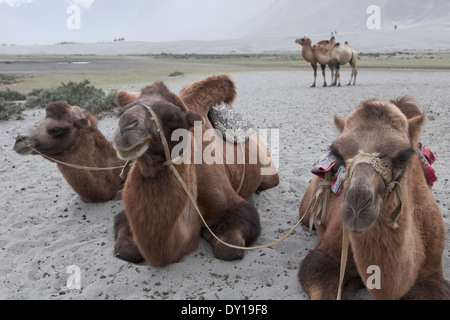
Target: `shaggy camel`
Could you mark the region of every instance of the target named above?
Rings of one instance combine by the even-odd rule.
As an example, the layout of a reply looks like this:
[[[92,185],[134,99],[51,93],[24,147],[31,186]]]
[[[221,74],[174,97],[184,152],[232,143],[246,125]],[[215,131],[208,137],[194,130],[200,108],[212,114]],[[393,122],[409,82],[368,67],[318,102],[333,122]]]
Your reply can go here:
[[[336,43],[331,50],[323,43],[319,42],[312,47],[312,51],[317,62],[321,64],[328,64],[332,70],[332,76],[334,79],[331,86],[341,86],[340,77],[340,66],[349,63],[352,68],[351,78],[348,85],[351,85],[352,79],[355,86],[357,73],[356,64],[358,59],[358,55],[356,51],[350,46],[348,42],[343,45]]]
[[[408,97],[393,101],[369,100],[361,104],[345,118],[334,117],[334,122],[340,134],[330,147],[330,152],[337,161],[332,170],[333,174],[343,164],[348,172],[343,188],[338,194],[331,193],[321,222],[315,214],[308,216],[306,220],[312,219],[319,236],[319,242],[300,264],[299,281],[313,299],[336,299],[338,290],[343,228],[349,229],[349,243],[347,265],[343,279],[344,289],[354,289],[362,281],[375,299],[450,299],[450,284],[444,279],[442,260],[445,241],[445,228],[439,208],[428,188],[417,152],[419,135],[426,118]],[[308,205],[318,189],[320,182],[325,183],[321,178],[315,177],[309,186],[301,202],[299,212],[302,217],[308,209]]]
[[[311,87],[316,87],[317,67],[318,62],[314,55],[312,48],[312,43],[311,39],[305,36],[306,37],[300,38],[295,40],[295,44],[296,43],[302,46],[302,56],[304,60],[310,63],[314,71],[314,81]],[[335,43],[335,38],[333,37],[329,40],[324,40],[321,42],[323,50],[331,49]],[[325,74],[326,64],[320,64],[321,66],[324,82],[323,86],[326,87],[327,85]],[[333,73],[332,76],[333,77]]]
[[[236,94],[234,84],[227,76],[212,76],[182,90],[179,97],[168,90],[161,81],[142,89],[140,96],[133,102],[124,107],[119,122],[119,129],[114,140],[114,146],[120,158],[134,161],[123,191],[123,200],[125,211],[117,214],[114,227],[116,239],[115,254],[125,260],[136,262],[145,259],[151,266],[162,266],[179,261],[182,257],[196,250],[198,246],[198,238],[201,233],[211,245],[216,258],[225,260],[242,259],[245,250],[227,247],[202,228],[200,217],[177,179],[168,166],[164,165],[166,159],[162,140],[157,130],[156,121],[160,122],[171,155],[175,149],[175,142],[171,141],[172,133],[178,129],[186,129],[195,132],[194,121],[203,121],[203,125],[198,127],[205,137],[205,132],[212,127],[207,115],[211,107],[221,103],[232,104]],[[260,225],[258,211],[245,199],[258,190],[263,190],[276,186],[280,180],[275,169],[271,175],[261,175],[261,167],[273,166],[265,147],[256,134],[250,135],[250,140],[245,143],[245,164],[239,164],[240,149],[234,144],[234,165],[227,162],[195,164],[196,147],[205,151],[213,146],[216,158],[224,160],[226,156],[223,152],[226,142],[214,131],[214,139],[197,142],[192,133],[185,143],[194,152],[185,152],[182,163],[175,165],[177,170],[195,199],[201,212],[211,229],[221,240],[234,245],[246,246],[252,243],[260,234]],[[252,145],[258,147],[260,163],[249,164],[249,150]],[[241,181],[245,165],[245,180],[237,193]],[[153,111],[157,119],[153,121],[148,107]]]
[[[123,166],[125,162],[118,158],[112,145],[97,128],[97,121],[94,116],[85,113],[77,106],[71,106],[62,101],[57,101],[46,106],[46,114],[43,120],[29,130],[28,134],[17,136],[14,150],[18,153],[24,155],[37,154],[31,147],[45,156],[64,162],[80,166],[106,168]],[[84,202],[102,202],[120,198],[120,190],[123,189],[124,180],[119,177],[121,169],[98,171],[91,171],[70,167],[57,162],[57,167],[69,184]]]

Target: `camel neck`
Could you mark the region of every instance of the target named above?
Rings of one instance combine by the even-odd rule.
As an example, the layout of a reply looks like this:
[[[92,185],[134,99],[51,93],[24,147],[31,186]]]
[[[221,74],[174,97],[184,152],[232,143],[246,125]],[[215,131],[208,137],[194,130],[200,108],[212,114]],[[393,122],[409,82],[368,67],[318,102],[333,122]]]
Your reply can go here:
[[[303,58],[307,61],[311,63],[315,60],[313,51],[311,45],[309,44],[310,45],[306,45],[302,46],[302,52]]]
[[[135,164],[137,167],[141,176],[147,179],[157,179],[162,178],[167,175],[171,173],[168,167],[169,162],[165,160],[165,157],[161,155],[153,155],[145,154],[139,158],[135,160]],[[187,165],[183,163],[179,163],[181,164],[176,165],[177,170],[181,173],[185,171]]]

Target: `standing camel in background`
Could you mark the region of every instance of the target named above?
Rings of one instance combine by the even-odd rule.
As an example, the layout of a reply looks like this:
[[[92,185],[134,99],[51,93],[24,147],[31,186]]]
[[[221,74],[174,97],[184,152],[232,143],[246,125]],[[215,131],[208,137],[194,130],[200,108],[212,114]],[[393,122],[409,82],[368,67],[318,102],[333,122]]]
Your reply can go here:
[[[302,56],[304,60],[310,63],[314,71],[314,81],[311,87],[316,87],[317,67],[318,62],[316,58],[312,49],[312,43],[311,39],[305,36],[306,37],[300,38],[295,40],[295,44],[296,43],[302,46]],[[322,47],[324,51],[331,49],[335,43],[335,38],[333,37],[329,40],[323,40]],[[324,82],[323,86],[326,87],[327,85],[325,73],[326,64],[320,63],[322,71]],[[333,77],[332,80],[333,82]]]
[[[332,84],[334,86],[341,86],[340,77],[340,66],[349,63],[352,68],[352,72],[350,80],[348,84],[350,86],[353,77],[353,85],[355,85],[356,81],[357,72],[356,67],[356,63],[358,59],[358,55],[356,51],[350,46],[347,41],[343,46],[339,43],[335,44],[330,50],[327,44],[322,43],[318,42],[312,49],[315,58],[318,63],[323,64],[328,64],[332,70],[332,78],[334,72],[334,80]]]

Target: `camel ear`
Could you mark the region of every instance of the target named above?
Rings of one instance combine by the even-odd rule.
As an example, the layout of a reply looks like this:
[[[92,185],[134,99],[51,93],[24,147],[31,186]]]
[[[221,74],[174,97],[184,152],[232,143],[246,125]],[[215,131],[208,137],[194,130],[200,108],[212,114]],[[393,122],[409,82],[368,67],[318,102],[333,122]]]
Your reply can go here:
[[[186,113],[186,119],[188,123],[188,127],[190,128],[194,126],[195,122],[200,121],[202,122],[202,126],[205,122],[201,114],[196,112],[188,111]]]
[[[81,109],[77,106],[71,106],[70,108],[73,118],[76,120],[85,118],[85,115]]]
[[[412,142],[417,141],[422,131],[424,125],[426,121],[426,117],[423,113],[422,115],[414,117],[408,120],[408,128],[410,139]]]
[[[333,121],[335,126],[339,132],[340,133],[342,133],[344,131],[345,125],[345,118],[341,118],[341,117],[334,116]]]
[[[139,97],[139,93],[133,92],[131,92],[121,91],[117,93],[115,97],[116,104],[121,107],[123,107],[133,102]]]

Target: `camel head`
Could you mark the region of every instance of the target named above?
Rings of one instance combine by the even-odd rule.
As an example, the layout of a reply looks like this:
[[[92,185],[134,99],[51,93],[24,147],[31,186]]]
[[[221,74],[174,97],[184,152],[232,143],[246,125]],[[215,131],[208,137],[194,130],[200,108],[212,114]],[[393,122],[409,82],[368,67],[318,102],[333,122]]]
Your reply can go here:
[[[294,40],[296,41],[294,42],[302,46],[311,46],[312,41],[311,40],[311,39],[305,36],[305,37]]]
[[[415,153],[415,146],[425,120],[425,115],[421,114],[408,119],[399,107],[391,102],[376,100],[368,100],[359,105],[354,112],[350,113],[346,118],[334,117],[334,123],[341,135],[331,145],[330,150],[337,160],[339,165],[345,165],[347,177],[343,191],[342,215],[344,224],[354,235],[362,234],[369,230],[381,216],[384,221],[392,220],[392,226],[398,217],[391,217],[400,202],[391,191],[392,186],[398,187],[394,181],[401,182],[402,176],[405,172],[411,158]]]
[[[38,123],[28,130],[27,134],[21,134],[16,138],[16,142],[13,150],[22,155],[37,154],[30,147],[45,155],[50,156],[58,155],[64,152],[76,142],[80,132],[97,128],[97,120],[91,115],[83,113],[81,109],[77,106],[70,106],[65,100],[47,104],[45,117]]]
[[[158,119],[162,127],[163,132],[171,150],[176,142],[171,142],[171,134],[178,129],[184,129],[188,130],[193,126],[195,121],[202,121],[202,116],[195,112],[189,111],[179,97],[169,91],[165,85],[160,81],[142,89],[140,96],[134,101],[123,108],[118,124],[119,128],[114,139],[113,144],[119,158],[126,160],[133,160],[143,157],[147,160],[152,161],[156,158],[165,161],[164,149],[158,129],[149,112],[146,106],[151,107]]]

